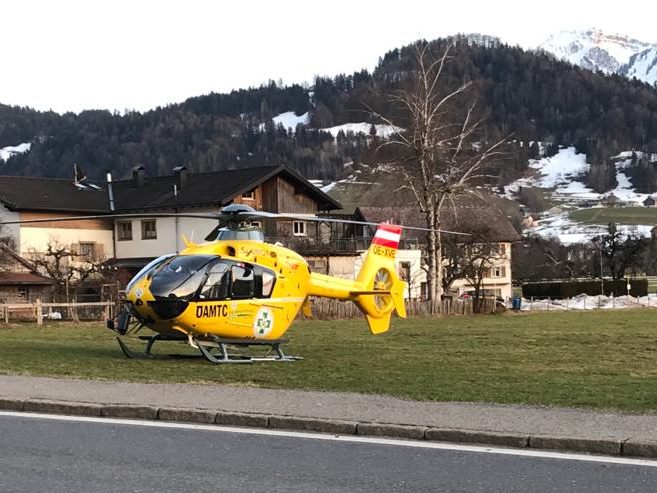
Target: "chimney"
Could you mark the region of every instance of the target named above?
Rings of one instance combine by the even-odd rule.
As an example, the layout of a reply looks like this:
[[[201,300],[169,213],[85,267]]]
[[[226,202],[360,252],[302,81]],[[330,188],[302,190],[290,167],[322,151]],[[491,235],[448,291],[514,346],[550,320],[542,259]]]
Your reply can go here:
[[[175,176],[175,184],[177,187],[177,191],[180,192],[183,188],[187,181],[187,170],[186,166],[182,165],[183,166],[178,166],[173,169]]]
[[[142,187],[144,183],[145,167],[142,165],[137,165],[132,168],[132,187],[137,188]]]

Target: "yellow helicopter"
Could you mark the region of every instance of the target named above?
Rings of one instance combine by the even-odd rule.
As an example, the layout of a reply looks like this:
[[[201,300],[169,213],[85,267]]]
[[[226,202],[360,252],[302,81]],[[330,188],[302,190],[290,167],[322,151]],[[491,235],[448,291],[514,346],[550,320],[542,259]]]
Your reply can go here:
[[[312,272],[304,258],[297,253],[280,245],[266,243],[262,232],[248,223],[257,219],[288,219],[294,216],[259,212],[245,205],[232,205],[223,208],[221,213],[226,225],[221,224],[206,237],[207,243],[197,244],[185,240],[186,248],[176,255],[163,256],[146,265],[127,285],[125,306],[116,321],[108,321],[108,326],[123,336],[147,326],[157,334],[148,337],[144,355],[149,355],[154,343],[161,340],[184,340],[198,349],[207,360],[214,363],[252,362],[265,360],[290,361],[300,358],[285,355],[281,347],[284,335],[301,310],[310,315],[310,296],[353,301],[365,315],[371,332],[377,334],[388,330],[392,313],[396,312],[401,318],[406,316],[403,295],[406,285],[396,274],[395,258],[402,230],[401,226],[386,224],[379,225],[357,278],[352,281]],[[262,356],[235,356],[229,353],[230,346],[270,345],[275,354]],[[117,338],[125,356],[135,357],[121,339]]]
[[[406,283],[397,276],[395,261],[402,229],[428,230],[424,228],[338,219],[303,216],[304,221],[347,223],[378,226],[355,281],[312,272],[304,257],[282,245],[265,243],[263,232],[250,224],[257,220],[296,220],[299,216],[258,211],[246,205],[234,204],[222,208],[219,214],[148,214],[153,217],[185,217],[219,219],[219,225],[199,244],[184,239],[186,248],[179,253],[162,256],[147,264],[127,285],[124,305],[116,319],[108,320],[106,326],[119,334],[117,340],[123,353],[129,358],[150,357],[153,346],[157,341],[183,341],[198,349],[204,358],[213,363],[248,363],[256,361],[293,361],[301,358],[287,355],[283,352],[284,335],[301,310],[307,315],[311,315],[310,297],[322,297],[354,302],[364,314],[372,335],[388,331],[393,312],[402,317],[406,317],[404,298]],[[151,329],[155,335],[137,336],[146,342],[145,350],[139,354],[130,350],[121,338],[138,333],[143,328]],[[96,218],[122,218],[145,217],[137,214],[115,214],[111,215],[39,219],[2,223],[49,222]],[[274,352],[259,356],[234,352],[234,347],[269,346]]]

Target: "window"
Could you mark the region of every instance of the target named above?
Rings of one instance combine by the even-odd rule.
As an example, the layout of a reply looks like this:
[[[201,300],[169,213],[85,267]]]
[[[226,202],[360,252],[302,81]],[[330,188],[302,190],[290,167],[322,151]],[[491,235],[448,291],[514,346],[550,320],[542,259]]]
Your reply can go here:
[[[194,295],[205,278],[205,268],[208,263],[217,257],[209,255],[187,255],[170,257],[152,270],[151,281],[149,288],[150,292],[156,299],[161,298],[176,298],[189,299]]]
[[[225,263],[220,262],[213,265],[208,273],[208,277],[203,288],[199,296],[201,300],[218,300],[227,299],[229,292],[230,281],[229,274],[229,266]]]
[[[132,222],[117,222],[117,236],[119,241],[127,241],[132,240]]]
[[[29,298],[29,292],[27,287],[18,287],[17,290],[17,294],[19,298],[26,300]]]
[[[493,278],[498,278],[505,277],[506,275],[506,270],[505,266],[495,266],[490,269],[490,277]]]
[[[200,301],[208,301],[230,299],[263,298],[270,297],[274,289],[276,278],[275,272],[265,268],[244,263],[238,263],[220,260],[209,266],[205,281],[197,296]]]
[[[302,221],[294,221],[293,224],[293,235],[296,236],[305,236],[307,235],[306,228],[306,222]]]
[[[243,193],[242,196],[243,199],[251,200],[255,200],[256,196],[255,192],[255,188],[253,189]]]
[[[398,274],[401,280],[408,282],[410,281],[411,266],[411,262],[407,261],[403,261],[399,263],[399,270]]]
[[[93,260],[95,257],[95,242],[80,242],[79,245],[78,253],[80,257],[85,260]]]
[[[312,272],[316,272],[321,273],[328,274],[328,267],[326,259],[307,259],[308,265]]]
[[[142,234],[142,239],[145,240],[152,239],[156,239],[157,237],[156,224],[156,220],[141,220]]]
[[[232,280],[231,298],[237,299],[242,298],[250,298],[254,296],[255,288],[255,278],[253,269],[251,266],[244,264],[236,264],[231,268]]]

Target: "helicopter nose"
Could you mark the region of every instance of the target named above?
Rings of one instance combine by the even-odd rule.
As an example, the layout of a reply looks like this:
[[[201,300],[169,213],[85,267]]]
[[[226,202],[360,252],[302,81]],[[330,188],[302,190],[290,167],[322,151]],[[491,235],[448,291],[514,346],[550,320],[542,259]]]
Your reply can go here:
[[[167,320],[175,318],[183,313],[189,305],[188,301],[181,299],[159,299],[157,300],[148,301],[148,305],[159,318],[163,320]]]

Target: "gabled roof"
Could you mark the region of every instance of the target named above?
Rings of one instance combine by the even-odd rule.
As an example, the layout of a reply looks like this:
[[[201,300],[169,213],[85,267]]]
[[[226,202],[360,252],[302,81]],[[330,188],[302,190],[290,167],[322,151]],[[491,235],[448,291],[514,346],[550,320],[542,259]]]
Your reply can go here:
[[[133,185],[132,180],[117,181],[114,187],[116,210],[139,210],[161,208],[194,207],[212,205],[225,205],[236,196],[248,191],[277,175],[281,175],[300,187],[317,202],[321,210],[340,209],[341,205],[295,172],[283,166],[269,166],[195,174],[187,173],[185,185],[174,195],[174,186],[177,182],[176,175],[149,178],[138,188]]]
[[[159,177],[147,177],[141,186],[135,187],[132,180],[114,181],[113,186],[116,211],[124,212],[157,209],[186,208],[208,206],[223,206],[234,197],[254,188],[273,177],[279,175],[298,186],[316,201],[320,210],[341,209],[341,204],[327,195],[295,172],[283,166],[268,166],[195,174],[187,173],[185,184],[174,193],[174,186],[178,178],[174,175]],[[106,184],[92,185],[76,185],[72,180],[10,176],[0,176],[0,201],[11,210],[31,210],[97,213],[109,212],[109,202]]]

